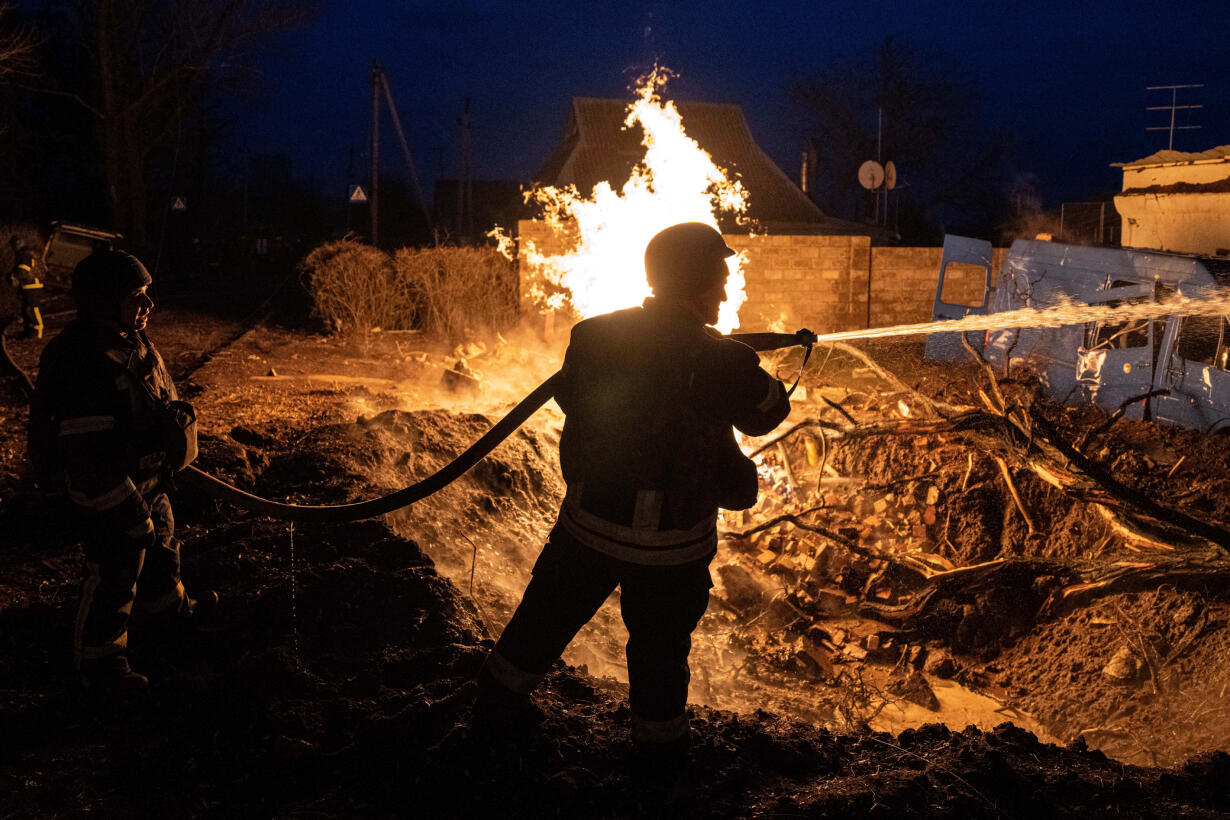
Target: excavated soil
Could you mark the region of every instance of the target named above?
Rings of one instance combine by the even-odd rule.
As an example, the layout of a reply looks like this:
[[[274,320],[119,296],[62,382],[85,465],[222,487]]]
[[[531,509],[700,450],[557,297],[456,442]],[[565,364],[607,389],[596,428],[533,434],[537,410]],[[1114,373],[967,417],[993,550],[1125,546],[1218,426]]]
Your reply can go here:
[[[1011,499],[997,463],[953,432],[875,436],[818,446],[804,429],[759,456],[766,493],[756,510],[726,517],[713,603],[696,637],[692,698],[696,739],[691,774],[665,802],[641,790],[632,765],[617,613],[606,611],[587,628],[535,695],[540,720],[495,731],[473,721],[471,679],[520,592],[562,492],[556,453],[561,415],[548,407],[457,484],[409,509],[374,522],[294,525],[251,516],[183,489],[175,497],[188,585],[222,592],[223,610],[211,626],[179,635],[149,623],[132,628],[133,662],[152,677],[149,701],[121,710],[95,710],[78,701],[67,660],[78,560],[70,531],[19,490],[23,403],[13,389],[0,401],[0,513],[6,536],[0,550],[0,789],[7,816],[356,816],[691,817],[888,816],[1224,816],[1228,811],[1227,607],[1224,589],[1189,583],[1103,596],[1062,615],[1040,614],[1039,605],[1061,579],[1014,576],[997,588],[938,602],[918,624],[872,615],[912,600],[917,580],[789,521],[747,532],[790,512],[875,551],[955,568],[997,559],[1148,560],[1151,550],[1114,533],[1103,517],[1020,469],[1011,471],[1034,534]],[[215,350],[242,329],[197,316],[160,314],[151,330],[203,420],[201,468],[267,497],[315,503],[354,501],[422,479],[458,453],[558,364],[559,350],[494,339],[450,351],[412,334],[381,334],[358,344],[262,326]],[[1084,450],[1138,490],[1225,527],[1227,441],[1120,421],[1082,441]],[[918,397],[889,385],[855,359],[817,354],[788,426],[810,419],[873,421],[918,415]],[[951,404],[978,406],[979,371],[921,361],[918,344],[868,349],[912,388]],[[1048,408],[1045,413],[1076,440],[1105,424],[1099,413]],[[15,357],[32,369],[38,346],[23,342]],[[480,378],[446,376],[461,357]],[[769,357],[787,376],[798,356]]]

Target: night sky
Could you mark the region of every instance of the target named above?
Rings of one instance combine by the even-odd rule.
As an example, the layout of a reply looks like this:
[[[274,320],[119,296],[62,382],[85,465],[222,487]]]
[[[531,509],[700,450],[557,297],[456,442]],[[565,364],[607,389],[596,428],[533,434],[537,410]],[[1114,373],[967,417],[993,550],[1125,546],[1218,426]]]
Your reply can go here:
[[[467,97],[472,101],[474,177],[530,180],[561,137],[571,96],[627,97],[629,84],[657,60],[677,73],[668,97],[740,104],[759,143],[793,177],[803,143],[788,91],[792,81],[814,75],[830,63],[873,53],[889,36],[962,72],[978,84],[987,125],[1010,129],[1023,145],[1018,170],[1035,173],[1048,208],[1118,187],[1120,175],[1109,163],[1138,159],[1166,146],[1166,132],[1146,132],[1146,126],[1167,124],[1165,112],[1146,112],[1146,106],[1169,104],[1169,93],[1145,91],[1150,84],[1205,83],[1179,101],[1205,105],[1188,120],[1202,130],[1176,132],[1175,149],[1195,151],[1230,142],[1230,27],[1224,2],[899,2],[735,3],[731,2],[517,3],[458,0],[436,4],[348,0],[323,0],[315,22],[279,38],[261,63],[264,92],[248,102],[235,138],[242,150],[288,152],[298,173],[340,193],[347,181],[366,181],[371,59],[384,63],[423,183],[457,174],[457,118]],[[383,154],[391,171],[403,168],[389,121],[382,122]]]

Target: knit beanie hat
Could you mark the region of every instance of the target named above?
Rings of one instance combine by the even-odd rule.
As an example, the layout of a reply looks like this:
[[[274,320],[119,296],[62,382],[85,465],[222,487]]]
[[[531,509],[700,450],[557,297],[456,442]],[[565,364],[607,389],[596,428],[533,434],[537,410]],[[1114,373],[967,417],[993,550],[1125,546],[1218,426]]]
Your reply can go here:
[[[152,283],[152,278],[144,266],[135,256],[121,250],[103,250],[95,252],[78,263],[74,270],[72,278],[72,294],[79,310],[89,310],[91,306],[116,304],[134,291]]]

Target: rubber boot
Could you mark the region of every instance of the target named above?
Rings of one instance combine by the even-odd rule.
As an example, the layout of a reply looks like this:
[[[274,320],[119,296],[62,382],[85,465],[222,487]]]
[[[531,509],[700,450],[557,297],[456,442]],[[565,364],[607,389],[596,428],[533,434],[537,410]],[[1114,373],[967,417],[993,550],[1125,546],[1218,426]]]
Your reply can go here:
[[[514,692],[495,680],[485,665],[478,674],[472,716],[472,727],[476,733],[496,739],[517,742],[532,736],[545,717],[541,709],[527,695]]]
[[[665,805],[675,805],[687,802],[692,788],[689,752],[690,746],[690,736],[685,736],[676,741],[665,743],[635,742],[629,759],[632,786],[639,795],[642,808],[647,810]]]
[[[131,669],[127,657],[121,653],[102,658],[83,661],[80,672],[80,683],[85,697],[92,700],[107,700],[130,701],[140,697],[148,692],[149,682],[145,676]]]
[[[220,595],[214,590],[202,590],[187,599],[187,609],[191,622],[196,625],[207,625],[217,618],[220,602]]]

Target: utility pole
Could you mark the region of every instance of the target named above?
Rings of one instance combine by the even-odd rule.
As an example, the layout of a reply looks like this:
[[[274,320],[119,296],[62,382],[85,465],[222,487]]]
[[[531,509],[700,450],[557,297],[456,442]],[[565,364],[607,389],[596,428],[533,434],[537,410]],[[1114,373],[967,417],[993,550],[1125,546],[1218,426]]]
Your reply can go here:
[[[883,166],[882,153],[882,136],[883,114],[882,105],[877,105],[877,149],[876,162]],[[875,192],[875,199],[876,207],[875,220],[876,224],[880,224],[880,202],[881,192],[879,188]],[[885,225],[887,221],[887,207],[885,207]],[[885,191],[885,198],[888,196]]]
[[[410,177],[419,208],[423,216],[428,232],[432,232],[434,228],[431,214],[427,208],[407,139],[399,117],[384,69],[378,61],[373,61],[372,66],[371,178],[370,206],[371,226],[371,245],[378,246],[379,147],[379,120],[381,91],[388,107]]]
[[[371,244],[378,247],[378,203],[379,157],[379,93],[383,69],[378,61],[372,61],[372,103],[371,142],[370,158],[371,162],[369,210],[370,218],[370,234]]]
[[[1178,89],[1201,88],[1204,84],[1180,84],[1175,85],[1150,86],[1145,89],[1149,91],[1158,90],[1171,90],[1172,98],[1170,105],[1148,106],[1146,111],[1159,110],[1169,110],[1170,114],[1169,126],[1146,127],[1147,131],[1167,130],[1169,132],[1168,149],[1173,151],[1173,136],[1175,130],[1192,130],[1202,128],[1198,125],[1175,125],[1175,111],[1180,110],[1191,110],[1204,108],[1201,104],[1187,105],[1177,105],[1177,93]]]

